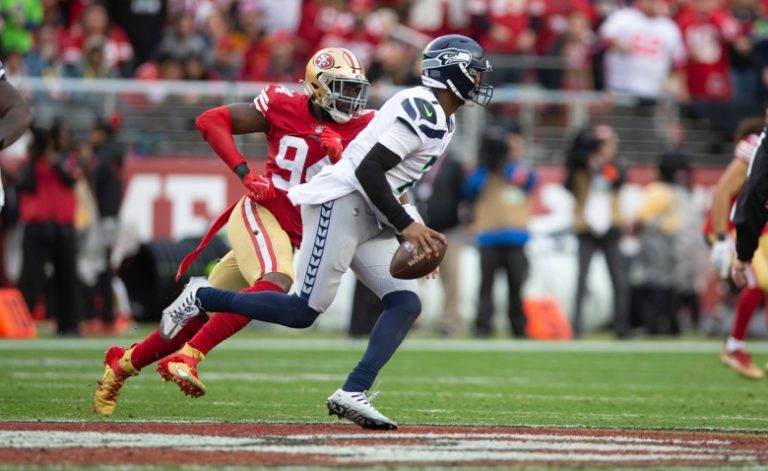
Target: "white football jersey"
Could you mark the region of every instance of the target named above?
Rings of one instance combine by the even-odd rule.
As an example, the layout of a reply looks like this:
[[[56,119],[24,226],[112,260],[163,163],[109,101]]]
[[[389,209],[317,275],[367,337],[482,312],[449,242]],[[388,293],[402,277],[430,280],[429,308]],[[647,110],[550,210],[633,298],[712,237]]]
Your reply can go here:
[[[307,183],[292,187],[288,194],[293,204],[321,204],[357,191],[368,199],[355,175],[356,168],[376,143],[380,143],[403,159],[398,165],[386,172],[387,179],[394,195],[398,197],[412,187],[432,166],[445,151],[455,131],[455,118],[446,116],[430,88],[419,86],[401,91],[388,100],[362,132],[348,145],[343,154],[343,158],[335,165],[326,167]]]
[[[634,7],[627,7],[612,13],[601,26],[599,32],[601,37],[611,42],[617,42],[629,48],[631,52],[620,52],[610,49],[605,56],[605,76],[608,89],[647,98],[658,98],[664,84],[674,64],[682,64],[686,58],[685,46],[678,26],[670,18],[663,16],[649,17]]]

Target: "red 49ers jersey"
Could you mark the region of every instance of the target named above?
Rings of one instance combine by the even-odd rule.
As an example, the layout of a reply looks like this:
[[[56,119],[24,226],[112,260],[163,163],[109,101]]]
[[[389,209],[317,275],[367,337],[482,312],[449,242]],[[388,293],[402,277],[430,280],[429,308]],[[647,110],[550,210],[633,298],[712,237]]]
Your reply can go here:
[[[276,197],[261,203],[275,216],[294,244],[298,246],[301,240],[302,227],[299,208],[293,205],[287,197],[287,192],[291,187],[305,182],[327,165],[331,164],[320,144],[320,136],[324,128],[328,127],[340,135],[344,149],[370,121],[376,113],[368,111],[346,123],[322,122],[313,117],[309,110],[310,95],[290,90],[280,85],[269,85],[253,100],[257,110],[262,113],[270,124],[270,130],[266,135],[268,150],[268,160],[266,164],[266,176],[270,178],[276,190]]]

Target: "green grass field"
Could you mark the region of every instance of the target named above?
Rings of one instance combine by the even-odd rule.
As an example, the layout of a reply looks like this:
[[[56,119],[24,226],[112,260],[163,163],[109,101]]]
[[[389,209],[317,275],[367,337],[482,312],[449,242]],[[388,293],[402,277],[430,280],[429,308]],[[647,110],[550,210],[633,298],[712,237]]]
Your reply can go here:
[[[743,379],[719,363],[720,341],[678,340],[617,342],[597,340],[554,343],[504,340],[478,341],[410,338],[381,374],[376,407],[403,425],[426,424],[471,425],[540,425],[588,427],[765,431],[768,426],[768,380],[754,381]],[[306,333],[299,335],[245,331],[210,354],[199,370],[209,393],[198,400],[185,397],[172,383],[163,383],[152,366],[127,382],[114,416],[104,419],[91,412],[91,397],[102,372],[103,351],[112,344],[130,345],[143,331],[118,339],[43,339],[31,341],[0,341],[0,420],[118,420],[322,423],[337,419],[328,416],[323,400],[339,386],[362,352],[366,343]],[[752,342],[758,365],[768,361],[768,347]]]

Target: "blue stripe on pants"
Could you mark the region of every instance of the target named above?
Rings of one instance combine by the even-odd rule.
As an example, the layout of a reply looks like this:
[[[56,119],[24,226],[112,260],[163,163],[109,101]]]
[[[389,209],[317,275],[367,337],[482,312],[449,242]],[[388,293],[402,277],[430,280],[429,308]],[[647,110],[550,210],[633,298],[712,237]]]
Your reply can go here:
[[[303,282],[300,297],[307,301],[312,292],[317,276],[320,264],[323,256],[327,238],[334,201],[330,201],[321,205],[320,210],[320,216],[309,262]]]

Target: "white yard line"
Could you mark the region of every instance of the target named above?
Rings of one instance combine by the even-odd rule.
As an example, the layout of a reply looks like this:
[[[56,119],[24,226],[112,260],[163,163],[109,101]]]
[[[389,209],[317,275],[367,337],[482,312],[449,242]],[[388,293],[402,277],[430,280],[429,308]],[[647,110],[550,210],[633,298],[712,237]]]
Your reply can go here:
[[[457,340],[408,338],[403,345],[403,350],[418,351],[465,351],[488,352],[594,352],[617,353],[695,353],[718,354],[722,346],[722,340],[648,340],[624,341],[602,340],[560,341],[555,342],[510,340],[506,339],[490,340]],[[341,339],[302,338],[277,338],[229,339],[216,349],[221,350],[250,351],[285,350],[296,350],[298,342],[304,351],[362,351],[365,347],[365,341]],[[53,349],[64,350],[105,349],[117,342],[127,345],[131,343],[131,339],[52,339],[16,340],[0,340],[0,351]],[[749,348],[752,353],[768,353],[768,342],[750,342]]]

